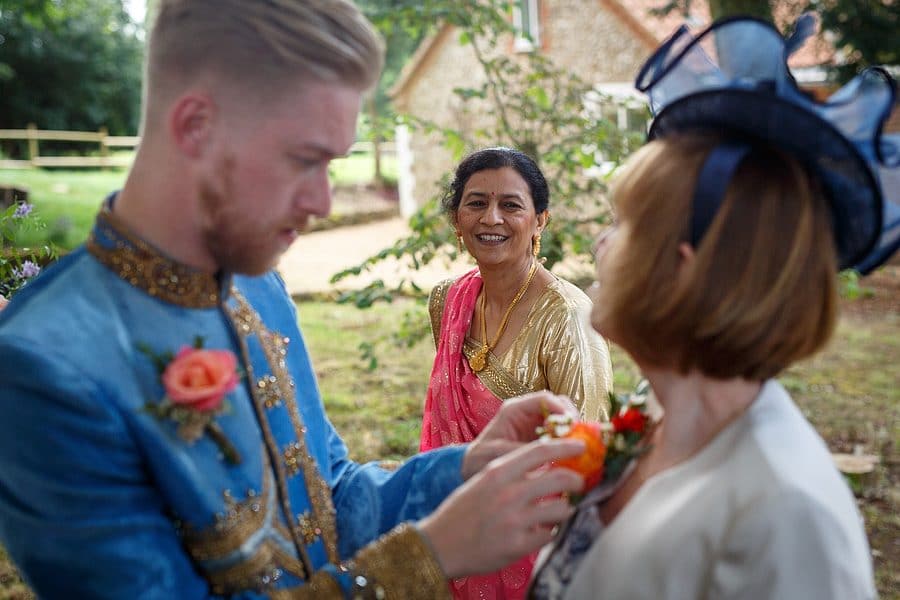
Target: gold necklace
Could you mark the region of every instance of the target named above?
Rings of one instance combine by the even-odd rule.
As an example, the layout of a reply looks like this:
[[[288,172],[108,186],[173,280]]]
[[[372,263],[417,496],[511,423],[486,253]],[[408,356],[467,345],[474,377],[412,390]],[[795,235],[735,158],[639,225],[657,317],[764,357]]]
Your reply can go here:
[[[536,273],[537,265],[537,261],[533,261],[528,275],[525,282],[516,294],[504,314],[492,342],[488,343],[486,332],[486,317],[485,298],[486,294],[482,293],[480,300],[481,318],[481,324],[480,322],[482,346],[469,360],[469,364],[473,371],[478,372],[485,368],[487,354],[493,349],[500,340],[512,311],[527,290]]]

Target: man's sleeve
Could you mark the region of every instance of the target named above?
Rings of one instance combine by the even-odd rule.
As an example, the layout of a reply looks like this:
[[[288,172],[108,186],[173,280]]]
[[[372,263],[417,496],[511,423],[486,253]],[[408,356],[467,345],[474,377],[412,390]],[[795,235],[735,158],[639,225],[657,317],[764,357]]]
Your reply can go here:
[[[466,446],[452,446],[416,455],[403,463],[394,470],[382,467],[379,463],[357,464],[348,459],[346,446],[332,427],[329,437],[329,447],[331,455],[332,494],[337,516],[339,550],[342,557],[349,557],[365,545],[401,523],[421,519],[429,514],[455,489],[462,483],[461,468]]]
[[[197,574],[180,543],[171,520],[165,516],[163,503],[143,468],[141,457],[126,425],[100,385],[70,368],[65,358],[7,338],[0,342],[0,539],[29,584],[40,597],[141,598],[200,598],[209,595],[205,581]]]

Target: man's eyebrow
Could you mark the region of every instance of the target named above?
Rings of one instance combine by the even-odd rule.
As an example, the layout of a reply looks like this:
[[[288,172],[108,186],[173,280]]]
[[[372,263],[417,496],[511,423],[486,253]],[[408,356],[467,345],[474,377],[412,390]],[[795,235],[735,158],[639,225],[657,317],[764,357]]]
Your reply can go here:
[[[350,153],[350,148],[342,152],[333,148],[313,143],[302,143],[293,147],[293,151],[296,152],[312,153],[317,155],[322,158],[327,158],[331,159],[347,157]]]

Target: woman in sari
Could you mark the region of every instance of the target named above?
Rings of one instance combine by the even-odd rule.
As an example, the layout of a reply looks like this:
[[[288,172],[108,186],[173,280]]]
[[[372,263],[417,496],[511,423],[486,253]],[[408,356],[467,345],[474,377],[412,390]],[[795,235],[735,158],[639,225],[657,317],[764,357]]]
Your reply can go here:
[[[586,318],[592,304],[585,294],[574,285],[552,274],[539,263],[540,237],[548,221],[549,188],[536,162],[522,152],[507,148],[486,148],[467,156],[458,167],[443,206],[455,228],[460,248],[464,245],[477,262],[477,268],[456,279],[439,283],[432,291],[429,304],[436,354],[426,399],[420,447],[423,451],[449,444],[468,442],[476,437],[507,398],[544,389],[571,398],[585,419],[606,420],[612,375],[607,343],[591,329]],[[496,573],[454,580],[450,585],[455,598],[518,599],[524,595],[535,557],[531,555]]]

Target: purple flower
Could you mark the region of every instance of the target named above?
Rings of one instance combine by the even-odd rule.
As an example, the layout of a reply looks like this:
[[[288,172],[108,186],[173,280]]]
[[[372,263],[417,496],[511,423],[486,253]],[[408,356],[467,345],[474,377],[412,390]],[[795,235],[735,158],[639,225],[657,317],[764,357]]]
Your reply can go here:
[[[27,217],[33,210],[33,205],[26,202],[27,203],[19,203],[12,217],[20,219]]]
[[[13,268],[13,276],[23,280],[32,278],[40,273],[40,266],[29,260],[25,260],[22,264],[20,268]]]

